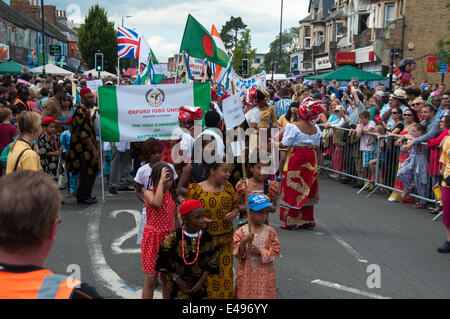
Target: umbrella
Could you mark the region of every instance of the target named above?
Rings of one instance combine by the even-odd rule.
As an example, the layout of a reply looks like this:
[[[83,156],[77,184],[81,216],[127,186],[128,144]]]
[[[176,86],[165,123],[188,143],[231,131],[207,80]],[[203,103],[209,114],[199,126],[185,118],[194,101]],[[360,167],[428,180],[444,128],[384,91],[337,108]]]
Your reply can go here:
[[[0,66],[0,74],[8,73],[11,74],[21,74],[24,67],[24,66],[14,61],[8,61],[10,62],[1,63]]]
[[[329,73],[316,75],[314,76],[304,78],[310,80],[323,79],[328,81],[332,80],[341,81],[350,81],[354,78],[356,78],[360,81],[377,81],[386,80],[386,77],[373,73],[369,72],[350,66],[344,66],[337,70]]]
[[[46,74],[56,75],[67,76],[73,75],[75,74],[71,72],[61,68],[55,65],[51,64],[47,64],[46,66],[45,64],[45,70]],[[41,66],[30,70],[31,72],[38,73],[43,73],[43,66]]]

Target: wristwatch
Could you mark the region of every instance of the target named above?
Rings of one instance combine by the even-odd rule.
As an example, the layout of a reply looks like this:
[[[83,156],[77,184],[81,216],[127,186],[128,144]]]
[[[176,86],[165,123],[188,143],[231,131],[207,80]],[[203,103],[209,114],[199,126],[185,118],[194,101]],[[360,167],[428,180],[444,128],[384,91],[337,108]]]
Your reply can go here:
[[[178,273],[177,275],[175,275],[172,279],[173,283],[174,281],[175,283],[180,276]]]

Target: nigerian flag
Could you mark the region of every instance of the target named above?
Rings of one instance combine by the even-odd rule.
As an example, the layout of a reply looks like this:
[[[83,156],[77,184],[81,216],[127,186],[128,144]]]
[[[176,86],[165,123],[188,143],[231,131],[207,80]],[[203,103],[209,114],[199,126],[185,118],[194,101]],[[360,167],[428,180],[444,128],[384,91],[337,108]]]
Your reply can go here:
[[[180,106],[200,106],[204,112],[209,110],[211,100],[210,83],[196,83],[182,84],[155,85],[108,86],[99,87],[98,91],[102,141],[109,142],[117,142],[124,141],[135,142],[144,141],[149,138],[155,138],[161,140],[172,140],[172,132],[179,127],[178,118]]]
[[[227,53],[218,48],[214,39],[211,35],[193,16],[189,14],[186,25],[180,50],[180,52],[186,52],[190,56],[203,60],[206,59],[223,67],[227,67],[228,59]]]

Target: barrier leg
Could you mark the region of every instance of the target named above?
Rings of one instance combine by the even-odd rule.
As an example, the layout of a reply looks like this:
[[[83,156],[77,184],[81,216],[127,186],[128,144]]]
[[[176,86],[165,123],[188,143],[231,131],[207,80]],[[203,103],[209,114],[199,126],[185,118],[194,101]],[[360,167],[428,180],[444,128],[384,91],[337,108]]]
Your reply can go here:
[[[442,216],[443,212],[440,212],[434,219],[433,217],[433,221],[436,221]]]

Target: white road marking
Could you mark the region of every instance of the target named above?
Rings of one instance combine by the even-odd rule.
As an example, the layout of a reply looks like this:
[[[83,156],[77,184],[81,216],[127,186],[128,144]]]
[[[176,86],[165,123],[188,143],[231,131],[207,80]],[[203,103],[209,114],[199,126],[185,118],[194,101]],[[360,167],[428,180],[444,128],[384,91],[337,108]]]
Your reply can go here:
[[[133,237],[138,235],[140,218],[141,218],[141,212],[136,210],[116,210],[110,213],[111,218],[115,218],[121,213],[127,213],[132,214],[134,218],[136,223],[136,227],[124,235],[113,241],[111,248],[114,254],[141,254],[141,248],[129,249],[122,249],[121,246],[125,241]]]
[[[341,285],[337,283],[332,283],[318,279],[316,280],[311,281],[311,283],[335,289],[340,290],[351,293],[356,294],[375,299],[391,299],[393,298],[387,297],[386,297],[376,294],[368,292],[358,289]]]
[[[102,247],[99,236],[99,230],[101,210],[102,205],[96,205],[84,210],[90,212],[90,215],[87,232],[87,244],[94,274],[102,285],[118,296],[127,299],[141,299],[142,295],[142,288],[138,288],[135,292],[122,288],[129,285],[115,272],[108,265],[103,254]],[[154,299],[162,299],[162,294],[155,290],[154,295]]]
[[[356,258],[358,262],[363,263],[368,263],[368,260],[367,260],[360,255],[353,247],[346,242],[339,236],[337,235],[332,231],[330,229],[326,224],[316,218],[316,221],[321,224],[323,228],[327,228],[326,229],[331,236],[352,255]]]

